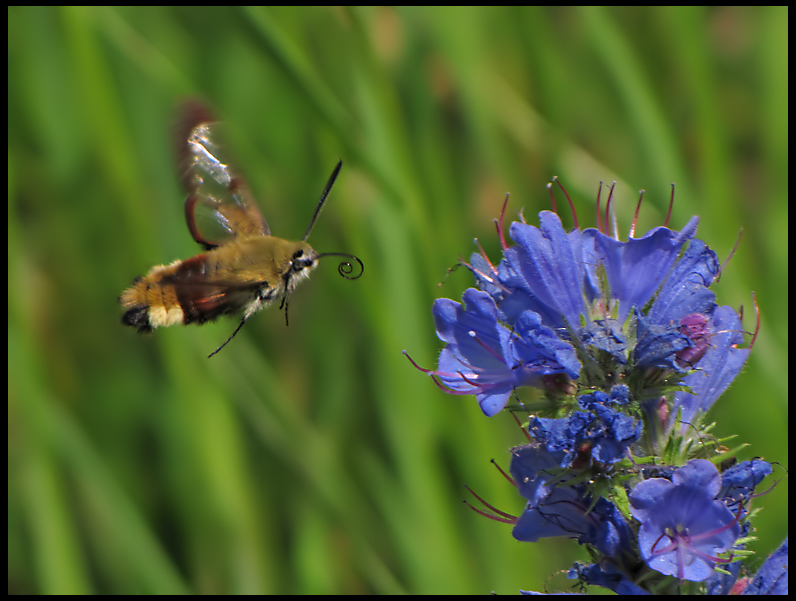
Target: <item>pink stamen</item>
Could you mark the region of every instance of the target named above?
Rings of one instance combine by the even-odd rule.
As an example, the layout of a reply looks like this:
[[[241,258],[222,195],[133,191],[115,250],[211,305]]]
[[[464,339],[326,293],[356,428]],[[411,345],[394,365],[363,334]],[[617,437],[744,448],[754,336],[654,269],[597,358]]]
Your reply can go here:
[[[498,522],[515,524],[517,520],[517,517],[505,512],[499,510],[492,505],[488,503],[473,491],[469,486],[465,485],[468,491],[481,503],[488,509],[494,513],[492,514],[475,507],[465,500],[464,503],[474,511],[483,516]]]
[[[752,349],[756,341],[759,332],[761,320],[760,315],[759,307],[756,300],[756,296],[753,291],[753,304],[755,308],[756,321],[756,325],[754,333],[752,335],[752,339],[749,344],[746,348],[750,350]],[[742,305],[739,312],[740,319],[743,320],[744,314],[744,309]],[[732,345],[736,348],[737,348],[737,345]]]
[[[458,374],[461,378],[464,381],[472,386],[477,388],[482,387],[482,384],[478,384],[476,380],[471,380],[460,371]],[[476,376],[477,378],[477,373]]]
[[[449,394],[462,395],[467,395],[472,394],[472,391],[459,391],[451,388],[446,385],[438,379],[439,377],[437,373],[431,372],[431,378],[438,387],[445,392]]]
[[[778,485],[779,481],[775,481],[769,488],[764,491],[750,495],[750,498],[757,498],[768,494],[773,491],[776,486]]]
[[[629,238],[633,238],[635,234],[635,231],[637,224],[638,217],[640,212],[640,208],[645,191],[646,190],[642,189],[639,196],[632,223],[631,229],[629,233]]]
[[[508,247],[505,238],[504,222],[505,214],[509,198],[509,193],[507,193],[501,210],[499,220],[494,220],[496,228],[501,244],[503,250],[505,251]]]
[[[475,241],[479,249],[481,256],[483,257],[494,273],[498,273],[494,265],[489,258],[477,238]]]
[[[604,229],[603,233],[606,235],[610,235],[609,228],[609,224],[610,206],[613,199],[613,196],[616,185],[616,180],[611,185],[608,198],[606,202],[604,218]]]
[[[471,504],[465,500],[464,503],[471,509],[477,513],[491,520],[503,523],[514,524],[516,523],[516,518],[512,519],[498,517],[494,515],[488,513],[475,507]]]
[[[486,501],[476,493],[467,485],[465,485],[468,491],[481,503],[486,507],[495,513],[503,517],[508,518],[514,520],[517,518],[511,514],[502,511],[498,509]]]
[[[407,351],[403,350],[402,352],[412,364],[414,367],[423,372],[427,374],[432,372],[434,370],[426,369],[421,367],[409,356]]]
[[[754,345],[759,332],[761,320],[760,315],[759,307],[756,300],[756,296],[753,291],[753,303],[755,308],[756,320],[756,325],[754,334],[751,342],[748,348],[751,349]]]
[[[675,185],[673,182],[671,185],[671,193],[669,206],[668,210],[667,215],[664,222],[664,227],[668,227],[672,212],[674,200]]]
[[[573,201],[566,190],[560,182],[557,176],[553,176],[553,181],[558,184],[559,187],[563,192],[568,202],[571,212],[573,219],[574,229],[578,229],[579,226],[576,212]]]
[[[659,555],[664,554],[670,552],[676,548],[677,544],[676,540],[666,533],[662,533],[656,541],[651,548],[651,553],[654,555]],[[669,538],[670,543],[666,546],[661,549],[655,549],[660,541],[665,537]]]
[[[514,412],[511,412],[511,414],[514,419],[528,441],[531,441],[532,439],[529,433],[526,428],[523,427],[521,422]]]
[[[516,487],[517,485],[515,480],[508,474],[496,463],[494,459],[492,459],[491,462],[498,470],[512,485]]]
[[[738,524],[742,516],[742,512],[744,503],[740,500],[738,510],[733,520],[723,526],[708,532],[701,533],[692,537],[689,536],[689,542],[696,542],[713,537],[729,529],[733,526]]]
[[[739,231],[736,241],[733,248],[725,261],[721,266],[718,273],[715,281],[718,283],[723,272],[732,257],[733,257],[737,250],[743,233],[743,227]]]
[[[451,394],[466,395],[473,394],[473,391],[461,391],[452,389],[439,379],[443,377],[454,378],[457,376],[461,377],[466,382],[472,386],[477,387],[481,387],[468,380],[460,371],[455,374],[428,369],[420,367],[408,354],[405,350],[403,353],[409,360],[415,368],[426,374],[430,375],[432,379],[439,388],[445,392]]]
[[[547,187],[550,193],[551,204],[552,210],[554,213],[558,214],[556,205],[555,198],[552,188],[552,183],[547,183]]]
[[[491,284],[498,286],[501,285],[493,279],[493,277],[475,268],[469,263],[460,258],[460,260],[462,265],[466,267],[473,273],[487,281]]]
[[[597,230],[602,233],[602,219],[600,207],[601,199],[601,192],[604,182],[600,181],[597,194],[596,201],[596,212]]]

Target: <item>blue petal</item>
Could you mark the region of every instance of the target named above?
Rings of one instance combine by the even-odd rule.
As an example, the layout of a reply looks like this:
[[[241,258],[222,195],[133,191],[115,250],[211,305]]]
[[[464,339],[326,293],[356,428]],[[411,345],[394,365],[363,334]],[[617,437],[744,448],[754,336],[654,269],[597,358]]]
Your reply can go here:
[[[497,390],[493,389],[488,392],[480,392],[476,394],[476,398],[482,411],[486,417],[492,417],[501,411],[507,404],[514,387],[510,386],[507,390]]]
[[[642,523],[648,520],[651,514],[654,514],[660,501],[674,486],[671,481],[663,478],[650,478],[638,483],[632,490],[629,497],[631,508],[631,514]]]
[[[619,300],[618,320],[623,322],[633,307],[641,308],[650,300],[673,265],[683,244],[695,235],[698,218],[694,217],[681,232],[662,227],[655,228],[640,238],[623,242],[605,235],[594,229],[589,228],[583,232],[584,262],[592,278],[596,279],[595,269],[600,263],[604,264],[611,297]]]
[[[683,382],[691,391],[680,391],[675,394],[673,410],[671,416],[672,424],[680,408],[684,430],[692,422],[697,412],[705,413],[739,373],[750,353],[749,349],[740,349],[734,346],[743,342],[742,324],[736,312],[729,306],[717,307],[712,316],[712,329],[715,333],[710,338],[710,347],[697,365],[697,370],[686,377]]]
[[[660,324],[678,323],[685,316],[692,313],[710,315],[715,307],[715,296],[708,288],[718,274],[719,266],[715,253],[701,240],[693,239],[685,254],[676,264],[664,283],[648,314],[651,323]]]
[[[710,499],[714,499],[719,493],[721,486],[721,478],[716,467],[710,461],[702,459],[689,460],[686,465],[677,469],[673,475],[672,482],[677,486],[686,486],[699,489],[704,495]]]
[[[658,324],[652,322],[635,308],[634,310],[636,317],[637,340],[633,353],[634,362],[637,367],[660,367],[681,370],[680,366],[676,363],[676,353],[688,347],[690,343],[688,339],[679,329],[679,321],[675,323]]]
[[[772,473],[772,466],[764,460],[756,458],[754,459],[745,461],[733,466],[725,471],[721,474],[722,486],[719,497],[723,499],[731,499],[738,500],[749,497],[764,478]]]
[[[768,558],[747,587],[743,591],[743,595],[750,594],[788,595],[788,538],[787,536],[781,546],[773,553]]]
[[[522,344],[516,343],[515,347],[520,354],[518,358],[523,364],[539,365],[540,367],[547,366],[544,375],[564,372],[572,379],[577,379],[580,373],[581,365],[574,347],[568,342],[562,339],[550,328],[542,324],[541,318],[537,313],[530,311],[524,311],[519,317],[515,326],[515,332],[519,337]]]
[[[525,308],[540,314],[545,324],[553,328],[579,327],[580,315],[585,315],[583,288],[585,277],[581,250],[581,231],[565,232],[558,216],[550,211],[543,211],[539,214],[541,227],[515,222],[510,225],[510,237],[519,245],[507,249],[499,266],[499,278],[504,285],[522,290],[527,294]]]

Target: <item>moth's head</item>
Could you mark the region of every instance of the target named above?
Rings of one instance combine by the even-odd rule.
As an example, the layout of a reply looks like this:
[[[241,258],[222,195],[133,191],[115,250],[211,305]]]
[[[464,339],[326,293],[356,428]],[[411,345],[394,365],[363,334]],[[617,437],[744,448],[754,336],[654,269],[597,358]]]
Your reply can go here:
[[[338,266],[338,274],[347,279],[357,279],[363,274],[364,266],[362,262],[358,257],[345,253],[327,253],[319,254],[305,241],[299,242],[289,242],[287,247],[283,249],[285,268],[282,275],[284,286],[281,308],[285,310],[286,325],[288,322],[288,310],[289,298],[298,283],[309,276],[310,272],[316,268],[320,259],[329,256],[341,256],[350,258],[357,262],[358,268],[355,268],[351,261],[342,261]]]
[[[291,242],[285,250],[286,268],[283,274],[285,281],[287,291],[291,291],[299,282],[308,277],[312,270],[317,267],[319,255],[307,242],[301,241],[299,242]]]
[[[353,280],[359,278],[365,270],[362,261],[356,256],[345,253],[318,253],[305,241],[290,242],[284,250],[284,261],[285,269],[283,273],[285,280],[285,288],[289,292],[301,281],[307,277],[317,266],[320,259],[330,256],[340,256],[352,259],[356,262],[356,266],[349,260],[344,260],[338,264],[338,273],[344,278]]]

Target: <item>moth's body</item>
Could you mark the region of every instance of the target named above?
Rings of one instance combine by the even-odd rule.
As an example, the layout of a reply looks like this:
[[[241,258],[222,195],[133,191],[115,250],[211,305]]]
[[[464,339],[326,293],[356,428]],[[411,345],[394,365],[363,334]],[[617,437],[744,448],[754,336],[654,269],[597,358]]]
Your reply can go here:
[[[271,236],[256,236],[237,239],[186,260],[153,267],[148,274],[135,280],[132,286],[122,293],[120,301],[125,311],[123,322],[145,332],[177,324],[204,323],[222,315],[241,313],[244,321],[259,310],[291,294],[297,284],[306,278],[317,265],[317,254],[305,241],[294,242]]]
[[[303,238],[296,242],[274,237],[252,198],[244,182],[221,158],[222,153],[216,141],[215,124],[207,111],[198,103],[188,103],[184,108],[178,131],[178,157],[182,181],[188,195],[185,204],[186,220],[191,236],[207,251],[189,259],[154,267],[144,276],[137,278],[119,299],[124,311],[122,322],[144,332],[177,324],[201,324],[227,314],[241,314],[240,325],[220,348],[227,344],[254,313],[277,300],[281,300],[286,312],[289,298],[297,284],[307,278],[322,256],[340,255],[356,259],[360,272],[352,277],[354,269],[350,262],[342,262],[337,269],[344,278],[355,279],[362,274],[363,264],[357,257],[343,253],[316,254],[306,240],[342,165],[340,160],[330,177]]]

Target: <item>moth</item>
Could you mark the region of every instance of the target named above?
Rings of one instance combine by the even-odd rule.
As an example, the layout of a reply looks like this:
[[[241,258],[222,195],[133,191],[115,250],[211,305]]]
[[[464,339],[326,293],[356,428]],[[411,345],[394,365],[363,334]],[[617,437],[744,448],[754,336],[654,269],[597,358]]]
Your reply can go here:
[[[287,324],[289,299],[296,286],[316,268],[320,259],[329,256],[340,256],[349,258],[338,265],[338,273],[347,279],[358,279],[365,269],[359,257],[346,253],[318,253],[307,243],[307,239],[341,169],[342,161],[337,163],[323,191],[303,238],[297,242],[272,236],[270,228],[258,209],[245,182],[223,159],[218,137],[218,124],[203,105],[192,100],[184,105],[177,128],[178,164],[182,183],[188,195],[184,207],[188,229],[192,237],[206,251],[191,258],[153,267],[146,275],[137,278],[118,298],[124,310],[121,322],[143,332],[179,324],[202,324],[224,315],[241,314],[240,323],[226,341],[207,357],[212,357],[231,341],[249,318],[261,309],[280,300]]]

